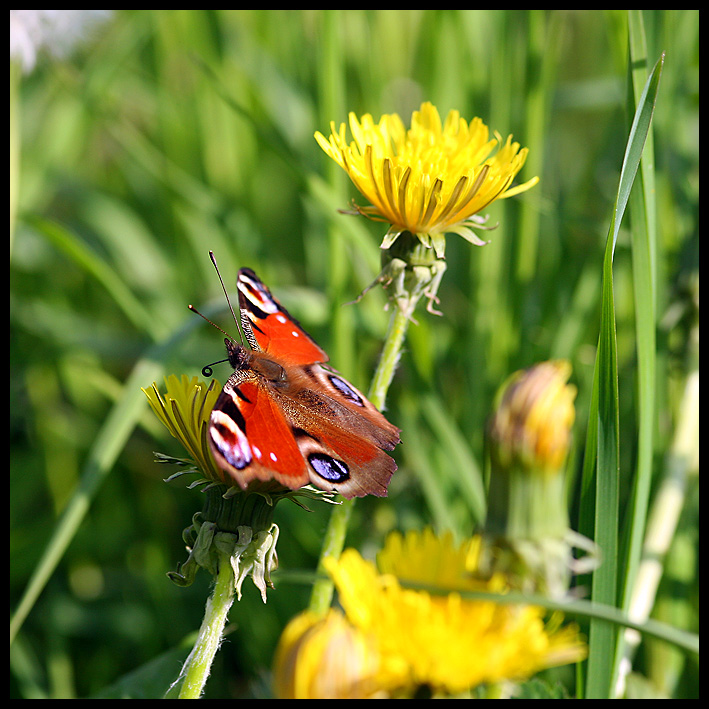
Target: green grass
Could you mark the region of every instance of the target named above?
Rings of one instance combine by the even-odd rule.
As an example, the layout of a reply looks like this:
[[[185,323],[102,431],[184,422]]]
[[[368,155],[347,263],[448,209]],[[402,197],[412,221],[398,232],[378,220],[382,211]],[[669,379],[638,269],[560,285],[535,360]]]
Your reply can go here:
[[[11,650],[11,697],[81,697],[126,693],[159,696],[175,675],[200,622],[210,583],[205,573],[187,590],[171,584],[164,575],[185,558],[181,532],[201,505],[200,493],[177,482],[166,485],[151,451],[182,455],[151,414],[140,388],[168,373],[198,374],[202,366],[223,356],[222,338],[187,310],[188,303],[231,326],[207,251],[213,250],[229,284],[240,266],[253,267],[358,387],[367,390],[387,326],[384,293],[374,289],[358,305],[347,305],[378,272],[382,225],[337,213],[355,196],[345,175],[319,148],[312,135],[346,119],[348,111],[408,115],[423,100],[432,100],[443,115],[452,107],[531,148],[519,180],[541,176],[535,189],[490,208],[491,243],[481,249],[449,236],[439,318],[419,312],[388,396],[387,414],[403,431],[389,499],[357,502],[349,524],[348,543],[370,553],[390,530],[433,526],[467,535],[484,519],[484,428],[495,390],[510,372],[547,358],[568,358],[578,390],[575,447],[570,463],[569,504],[574,527],[609,546],[600,576],[579,579],[591,598],[627,610],[639,570],[646,530],[663,511],[668,485],[682,494],[651,617],[678,631],[698,632],[698,494],[696,438],[685,438],[699,415],[685,389],[698,374],[698,11],[195,11],[119,11],[66,60],[45,61],[10,85],[17,151],[17,213],[11,241],[11,610],[19,628]],[[315,568],[330,509],[324,505],[308,513],[284,503],[278,508],[280,577],[265,607],[253,587],[231,611],[232,630],[217,657],[206,697],[235,697],[262,693],[275,644],[286,621],[308,604],[310,586],[297,576]],[[653,631],[634,649],[629,691],[676,697],[698,697],[698,658]],[[589,632],[592,659],[577,671],[553,674],[573,696],[609,696],[625,633],[581,610],[576,618]],[[661,54],[665,55],[655,106],[632,193],[624,191],[621,170],[636,102]],[[621,222],[614,219],[619,197],[628,204]]]

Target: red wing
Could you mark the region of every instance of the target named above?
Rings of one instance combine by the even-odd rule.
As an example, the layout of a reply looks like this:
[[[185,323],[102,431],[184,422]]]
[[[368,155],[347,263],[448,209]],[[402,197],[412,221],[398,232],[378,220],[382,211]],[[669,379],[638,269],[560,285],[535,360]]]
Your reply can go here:
[[[227,384],[212,413],[209,439],[212,452],[219,467],[227,472],[244,489],[252,479],[268,480],[273,478],[291,489],[298,489],[309,482],[305,461],[295,439],[291,428],[278,405],[258,383],[244,382],[231,387]]]
[[[320,364],[302,368],[300,377],[292,370],[289,379],[295,391],[286,399],[278,388],[274,388],[274,396],[287,411],[287,419],[291,423],[293,434],[307,465],[311,483],[322,489],[338,492],[348,498],[370,494],[385,497],[390,478],[397,467],[395,461],[384,452],[392,449],[400,442],[399,429],[388,422],[380,412],[353,387],[336,373],[326,370]],[[304,379],[311,387],[300,386]]]
[[[241,268],[237,279],[242,327],[252,349],[270,354],[288,365],[298,365],[327,362],[328,357],[324,350],[317,344],[291,315],[279,303],[251,269]]]

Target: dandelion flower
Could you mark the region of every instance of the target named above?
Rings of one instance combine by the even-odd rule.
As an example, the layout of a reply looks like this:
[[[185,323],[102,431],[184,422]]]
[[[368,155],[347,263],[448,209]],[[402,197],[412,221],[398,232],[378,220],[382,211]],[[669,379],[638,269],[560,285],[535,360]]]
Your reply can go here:
[[[142,388],[152,409],[158,418],[167,428],[173,437],[181,443],[192,461],[206,479],[210,479],[216,482],[224,482],[223,474],[213,461],[207,441],[207,436],[210,414],[222,389],[217,380],[212,380],[208,386],[196,377],[189,378],[185,374],[180,378],[174,375],[165,378],[166,390],[165,395],[161,394],[154,382],[150,389]]]
[[[567,361],[546,361],[515,373],[501,387],[487,433],[491,462],[491,472],[484,535],[490,550],[483,550],[483,567],[504,572],[514,587],[526,592],[537,592],[553,597],[563,597],[568,590],[571,573],[593,568],[597,563],[597,551],[592,542],[569,528],[565,463],[569,449],[575,415],[574,403],[576,388],[568,383],[572,368]],[[590,554],[583,560],[572,552],[574,546]]]
[[[382,243],[382,249],[388,249],[403,232],[414,234],[427,247],[433,247],[437,258],[444,258],[445,233],[456,233],[476,245],[485,244],[474,232],[485,222],[478,214],[495,200],[511,197],[527,190],[539,182],[537,177],[517,186],[511,184],[525,162],[528,150],[508,137],[505,141],[498,135],[490,139],[488,127],[478,117],[469,122],[453,109],[442,123],[436,106],[427,102],[414,112],[408,131],[398,114],[384,114],[376,124],[369,113],[359,118],[352,112],[348,118],[353,141],[347,142],[345,123],[337,129],[333,121],[329,139],[319,132],[314,135],[323,150],[346,171],[354,184],[371,205],[357,208],[358,212],[373,219],[387,222],[391,225]]]
[[[545,623],[543,608],[467,598],[464,592],[475,591],[502,593],[508,589],[501,573],[483,580],[476,575],[482,541],[477,536],[456,545],[451,534],[438,536],[429,530],[390,535],[375,564],[362,558],[356,550],[347,549],[339,560],[330,559],[325,564],[335,582],[341,604],[350,622],[366,635],[376,638],[380,661],[388,678],[394,678],[412,690],[425,686],[436,692],[450,695],[467,691],[480,685],[527,678],[544,668],[577,661],[585,657],[585,646],[574,626],[561,627],[559,615]]]

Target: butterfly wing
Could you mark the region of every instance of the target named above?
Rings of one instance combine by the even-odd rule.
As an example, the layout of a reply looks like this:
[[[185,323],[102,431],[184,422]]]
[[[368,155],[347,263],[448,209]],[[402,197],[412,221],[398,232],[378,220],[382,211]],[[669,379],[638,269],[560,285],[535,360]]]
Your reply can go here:
[[[276,356],[291,365],[299,365],[328,361],[328,355],[273,296],[270,291],[250,268],[241,268],[237,279],[242,329],[252,349]]]
[[[348,498],[370,494],[384,496],[396,464],[384,451],[393,449],[399,441],[399,431],[354,387],[335,371],[322,365],[329,357],[274,297],[252,270],[241,269],[237,280],[242,326],[253,352],[231,344],[240,356],[229,356],[237,369],[227,383],[212,412],[209,441],[216,462],[228,475],[245,489],[251,481],[274,479],[293,490],[311,482],[322,489],[336,491]]]
[[[288,488],[297,489],[310,482],[305,462],[282,410],[259,379],[247,370],[237,370],[227,382],[213,410],[210,421],[209,442],[215,461],[221,470],[245,489],[255,479],[265,481],[273,478]],[[226,477],[224,482],[230,482]]]
[[[311,483],[322,489],[336,491],[348,498],[367,495],[386,496],[390,479],[397,467],[395,461],[383,451],[391,451],[400,441],[400,430],[392,424],[356,389],[336,372],[320,365],[304,367],[304,376],[314,383],[298,392],[284,409],[296,429],[295,439],[306,462]],[[307,421],[307,429],[298,425],[301,417]]]

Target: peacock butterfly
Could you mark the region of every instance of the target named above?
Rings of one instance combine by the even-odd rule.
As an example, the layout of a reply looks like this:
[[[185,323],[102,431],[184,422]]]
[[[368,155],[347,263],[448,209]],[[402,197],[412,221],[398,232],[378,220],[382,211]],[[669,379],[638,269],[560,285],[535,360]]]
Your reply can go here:
[[[228,360],[235,371],[227,381],[211,414],[208,432],[208,442],[216,463],[225,474],[224,481],[246,489],[253,480],[274,480],[290,489],[297,489],[309,483],[328,491],[336,491],[346,498],[361,497],[367,495],[386,496],[388,483],[397,466],[393,459],[383,451],[392,451],[400,441],[400,429],[390,423],[357,389],[334,370],[326,366],[328,355],[281,305],[251,269],[241,268],[237,280],[241,326],[250,349],[225,338]]]

